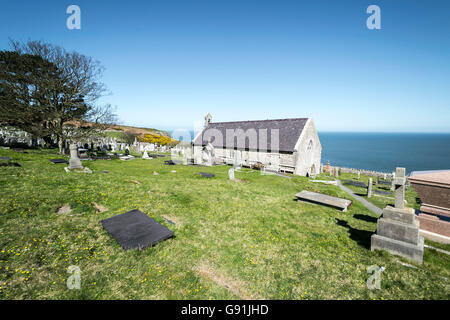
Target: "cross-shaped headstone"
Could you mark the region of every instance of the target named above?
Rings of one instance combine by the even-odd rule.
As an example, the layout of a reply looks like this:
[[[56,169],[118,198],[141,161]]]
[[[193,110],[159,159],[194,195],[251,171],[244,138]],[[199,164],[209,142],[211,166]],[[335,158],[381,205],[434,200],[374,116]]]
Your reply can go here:
[[[395,207],[401,209],[405,208],[404,207],[405,191],[406,178],[405,174],[406,172],[405,168],[397,167],[396,170],[395,175],[395,179],[394,177],[393,182],[395,189]]]

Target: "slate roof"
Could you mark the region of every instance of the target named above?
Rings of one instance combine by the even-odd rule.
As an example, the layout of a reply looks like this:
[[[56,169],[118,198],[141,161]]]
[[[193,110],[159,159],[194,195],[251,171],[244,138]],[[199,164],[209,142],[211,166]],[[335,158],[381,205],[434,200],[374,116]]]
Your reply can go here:
[[[267,146],[266,150],[276,150],[276,146],[272,146],[271,139],[271,130],[278,130],[279,134],[279,152],[293,152],[300,135],[304,128],[308,118],[295,118],[291,119],[281,119],[267,120],[249,121],[227,122],[211,122],[192,143],[197,146],[205,146],[211,138],[211,143],[214,147],[223,148],[229,148],[251,150],[258,150],[258,145],[262,143]],[[226,137],[227,129],[234,130],[241,129],[245,132],[249,132],[248,130],[254,129],[257,137],[257,141],[249,145],[249,139],[238,139],[231,136]],[[264,142],[265,136],[264,132],[267,132],[267,144]],[[259,129],[267,129],[262,131]]]

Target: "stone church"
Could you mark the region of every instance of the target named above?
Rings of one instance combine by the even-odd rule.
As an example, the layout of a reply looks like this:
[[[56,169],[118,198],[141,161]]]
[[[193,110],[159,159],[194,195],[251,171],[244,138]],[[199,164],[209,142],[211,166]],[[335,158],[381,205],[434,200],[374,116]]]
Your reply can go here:
[[[248,167],[256,165],[262,166],[266,169],[271,171],[292,173],[297,175],[308,176],[320,173],[321,155],[322,149],[316,129],[311,118],[302,118],[250,121],[222,122],[212,122],[212,116],[208,113],[205,117],[204,129],[196,135],[192,142],[192,150],[190,162],[195,164],[212,165],[225,163]]]

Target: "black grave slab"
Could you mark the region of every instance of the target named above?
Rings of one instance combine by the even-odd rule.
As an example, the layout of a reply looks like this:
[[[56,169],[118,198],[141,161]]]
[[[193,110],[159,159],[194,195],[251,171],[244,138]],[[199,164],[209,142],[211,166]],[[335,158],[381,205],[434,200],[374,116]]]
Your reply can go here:
[[[202,172],[200,172],[200,176],[201,175],[204,177],[210,178],[216,176],[213,174]]]
[[[166,164],[164,165],[175,165],[177,164],[173,161],[171,160],[167,160],[163,162]]]
[[[161,241],[165,240],[174,236],[173,232],[157,222],[139,210],[136,209],[101,221],[103,226],[116,240],[125,250],[134,249],[136,248],[141,249],[154,245]]]
[[[349,185],[365,188],[369,187],[364,183],[360,181],[347,180],[346,179],[344,183],[345,185]]]
[[[1,158],[0,156],[0,160],[10,161],[12,159],[6,156],[2,156]]]
[[[53,164],[68,163],[67,160],[63,159],[50,159],[49,161],[53,163]]]
[[[376,190],[371,191],[375,194],[382,195],[386,195],[386,196],[394,194],[392,192],[386,191]]]
[[[378,184],[386,185],[390,185],[389,186],[393,183],[391,181],[387,180],[380,180],[382,179],[378,180]]]

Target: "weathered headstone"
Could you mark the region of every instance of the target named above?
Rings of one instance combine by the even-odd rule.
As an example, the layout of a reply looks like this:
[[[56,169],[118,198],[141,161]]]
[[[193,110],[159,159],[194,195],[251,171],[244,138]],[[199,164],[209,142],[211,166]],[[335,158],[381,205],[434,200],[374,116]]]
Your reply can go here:
[[[393,179],[393,183],[395,187],[395,208],[404,209],[405,191],[406,178],[405,175],[405,168],[397,168],[396,171],[395,178]]]
[[[232,169],[231,167],[228,171],[228,176],[229,180],[235,180],[234,171],[233,167]]]
[[[405,168],[397,168],[393,182],[395,189],[395,207],[388,206],[383,209],[383,213],[380,219],[378,219],[376,234],[373,234],[371,238],[371,250],[385,250],[393,254],[398,255],[418,263],[422,265],[424,246],[424,239],[419,233],[419,222],[415,215],[414,209],[410,208],[404,208]]]
[[[78,149],[76,145],[77,144],[71,144],[70,147],[70,152],[69,169],[82,169],[83,167],[81,163],[81,161],[78,156]]]
[[[147,151],[144,151],[142,158],[143,159],[153,159],[148,155]]]
[[[360,171],[358,171],[357,174],[357,178],[359,181],[360,177]]]
[[[369,178],[367,192],[367,197],[370,198],[372,197],[372,191],[373,179],[371,178]]]

